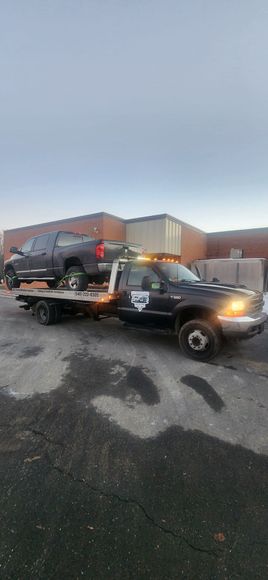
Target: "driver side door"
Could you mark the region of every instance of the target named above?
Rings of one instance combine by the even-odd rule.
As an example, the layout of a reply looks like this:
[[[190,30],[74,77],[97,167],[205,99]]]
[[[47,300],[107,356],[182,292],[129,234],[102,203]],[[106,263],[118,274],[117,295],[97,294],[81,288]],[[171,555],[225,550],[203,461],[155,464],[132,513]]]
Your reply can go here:
[[[126,286],[122,292],[122,296],[120,302],[120,319],[137,324],[139,323],[147,325],[162,326],[169,326],[169,322],[171,318],[169,295],[168,292],[161,290],[161,277],[151,264],[140,264],[136,262],[131,265],[126,282]],[[148,286],[146,290],[144,288],[144,280],[148,280]]]
[[[13,260],[12,260],[16,274],[20,279],[25,279],[31,277],[30,264],[30,259],[31,251],[35,238],[26,241],[20,249],[23,253],[23,255],[17,255],[19,254],[14,255]]]

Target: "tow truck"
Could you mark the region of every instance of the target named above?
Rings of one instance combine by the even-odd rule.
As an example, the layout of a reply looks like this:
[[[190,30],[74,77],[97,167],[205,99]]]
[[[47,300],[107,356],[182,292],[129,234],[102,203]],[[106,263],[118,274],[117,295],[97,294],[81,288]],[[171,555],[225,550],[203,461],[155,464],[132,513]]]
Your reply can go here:
[[[107,284],[100,286],[92,284],[85,290],[72,290],[61,287],[50,289],[41,288],[13,289],[17,301],[22,302],[21,308],[31,311],[41,325],[46,326],[60,322],[63,314],[83,312],[96,320],[111,316],[119,318],[123,322],[141,327],[162,328],[177,335],[181,351],[190,358],[200,361],[207,361],[219,353],[224,338],[250,338],[263,331],[267,316],[263,311],[264,302],[262,293],[232,285],[202,282],[197,276],[173,259],[152,259],[144,256],[140,259],[114,259]]]

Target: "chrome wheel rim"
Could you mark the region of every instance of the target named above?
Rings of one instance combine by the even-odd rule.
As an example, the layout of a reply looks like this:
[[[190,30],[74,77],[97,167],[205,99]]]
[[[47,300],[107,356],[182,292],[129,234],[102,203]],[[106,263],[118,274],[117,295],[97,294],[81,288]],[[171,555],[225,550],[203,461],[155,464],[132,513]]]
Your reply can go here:
[[[209,344],[209,339],[206,333],[199,329],[195,329],[195,330],[191,332],[188,336],[188,343],[192,350],[197,351],[204,351],[208,348]]]
[[[77,289],[78,285],[78,279],[75,277],[71,277],[69,280],[69,286],[73,289]]]

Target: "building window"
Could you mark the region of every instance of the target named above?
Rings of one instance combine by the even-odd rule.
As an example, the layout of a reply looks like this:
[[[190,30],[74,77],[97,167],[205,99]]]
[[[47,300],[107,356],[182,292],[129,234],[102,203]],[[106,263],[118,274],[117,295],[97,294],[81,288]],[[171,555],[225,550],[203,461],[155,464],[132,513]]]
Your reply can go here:
[[[243,258],[244,256],[244,250],[242,249],[231,248],[230,253],[230,258],[236,259]]]

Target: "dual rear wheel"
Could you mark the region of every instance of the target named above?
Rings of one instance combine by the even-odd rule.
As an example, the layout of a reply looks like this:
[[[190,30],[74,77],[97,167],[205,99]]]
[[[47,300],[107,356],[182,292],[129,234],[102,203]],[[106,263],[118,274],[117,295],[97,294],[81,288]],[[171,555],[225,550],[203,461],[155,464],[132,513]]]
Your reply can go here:
[[[38,323],[45,326],[54,324],[60,321],[62,314],[62,308],[60,304],[50,302],[46,300],[38,301],[35,307],[35,312]]]

